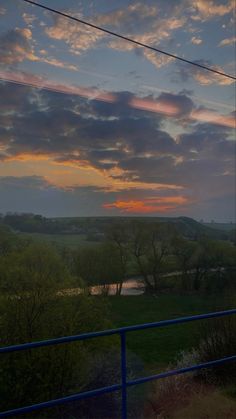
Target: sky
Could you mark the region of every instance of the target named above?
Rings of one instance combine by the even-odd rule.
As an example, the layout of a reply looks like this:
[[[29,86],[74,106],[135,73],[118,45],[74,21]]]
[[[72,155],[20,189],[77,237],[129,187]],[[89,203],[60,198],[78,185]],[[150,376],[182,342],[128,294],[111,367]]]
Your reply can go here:
[[[207,71],[124,41],[78,23],[18,0],[0,0],[0,212],[31,212],[51,217],[60,216],[187,216],[208,221],[235,222],[235,85],[233,80]],[[139,41],[229,74],[235,75],[235,31],[234,26],[235,0],[149,0],[143,1],[115,0],[40,0],[41,3]]]

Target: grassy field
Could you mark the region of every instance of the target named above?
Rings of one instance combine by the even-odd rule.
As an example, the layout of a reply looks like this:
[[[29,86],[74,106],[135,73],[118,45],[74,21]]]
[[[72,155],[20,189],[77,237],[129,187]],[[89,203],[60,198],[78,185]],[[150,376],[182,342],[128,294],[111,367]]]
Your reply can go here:
[[[175,296],[163,295],[159,297],[145,296],[115,297],[109,297],[112,320],[115,327],[125,326],[175,318],[183,316],[205,313],[226,308],[230,306],[230,302],[219,297],[213,296]],[[152,329],[136,332],[132,332],[127,335],[127,348],[139,356],[150,370],[160,368],[175,360],[179,352],[183,350],[186,351],[195,346],[199,342],[200,336],[200,329],[204,322],[193,322],[180,325],[167,327],[158,329]],[[210,322],[213,320],[204,320]]]
[[[100,242],[98,241],[91,241],[87,240],[87,236],[86,235],[78,234],[53,234],[31,233],[20,233],[22,237],[29,238],[40,242],[44,242],[62,247],[68,247],[72,249],[73,249],[92,246],[96,245],[96,246],[100,244]]]

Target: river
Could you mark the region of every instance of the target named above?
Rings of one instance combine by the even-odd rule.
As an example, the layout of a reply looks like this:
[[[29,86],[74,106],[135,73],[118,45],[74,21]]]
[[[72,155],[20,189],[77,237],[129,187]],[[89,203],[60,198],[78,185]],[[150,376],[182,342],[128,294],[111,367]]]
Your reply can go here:
[[[124,296],[129,296],[142,295],[144,292],[144,287],[143,282],[139,279],[132,278],[134,279],[129,279],[124,281],[123,283],[121,295]],[[102,285],[93,286],[89,288],[89,291],[91,295],[100,295],[104,294],[109,295],[116,295],[117,285],[116,283],[112,283],[114,284],[109,284],[104,286]],[[73,296],[83,294],[84,290],[80,288],[67,288],[69,289],[62,290],[57,293],[57,295],[62,296]]]
[[[145,288],[141,277],[136,277],[125,280],[123,283],[121,294],[123,296],[135,296],[144,294]],[[100,285],[89,287],[89,291],[91,295],[100,295],[104,294],[109,295],[116,295],[117,289],[117,283],[111,283],[113,284]],[[57,295],[62,296],[73,296],[81,294],[85,291],[81,288],[68,288],[58,292]],[[162,278],[166,277],[179,276],[183,273],[179,271],[175,271],[163,274],[162,273]],[[188,273],[193,273],[197,270],[193,269],[186,272]],[[218,270],[214,268],[209,271],[214,272]],[[226,269],[222,267],[220,270],[223,271]]]

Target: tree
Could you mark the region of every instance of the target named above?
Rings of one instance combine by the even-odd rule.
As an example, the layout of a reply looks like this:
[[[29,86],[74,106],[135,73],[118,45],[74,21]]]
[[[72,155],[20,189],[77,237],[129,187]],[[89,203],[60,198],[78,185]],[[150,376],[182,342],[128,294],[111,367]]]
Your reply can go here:
[[[229,243],[215,240],[211,240],[205,237],[198,240],[195,250],[192,255],[191,262],[192,266],[194,270],[194,280],[193,284],[196,291],[201,287],[203,281],[211,274],[213,274],[215,279],[217,274],[218,279],[222,276],[227,267],[231,269],[235,264],[235,250],[233,246]]]
[[[132,224],[131,239],[131,246],[133,255],[136,261],[137,267],[140,274],[143,278],[147,291],[150,292],[157,293],[159,285],[161,273],[162,273],[166,260],[167,255],[170,253],[170,246],[172,230],[169,225],[162,223],[150,223],[146,224],[138,222]]]
[[[23,239],[18,237],[18,236],[11,232],[10,228],[2,224],[0,224],[0,257],[5,256],[14,250],[16,250],[26,245],[27,241]]]
[[[182,289],[186,289],[190,287],[191,285],[189,279],[189,275],[191,275],[190,271],[192,267],[192,258],[194,253],[196,249],[196,243],[192,241],[187,240],[180,236],[175,236],[172,241],[172,247],[173,253],[175,256],[177,260],[177,269],[181,269],[181,275]]]
[[[123,283],[127,275],[129,256],[129,233],[128,226],[123,223],[122,224],[118,224],[112,225],[107,235],[108,236],[108,240],[113,244],[113,246],[117,251],[117,256],[119,259],[121,270],[121,274],[119,283],[117,283],[117,295],[121,295]]]
[[[14,333],[14,340],[19,343],[19,341],[28,341],[40,334],[40,329],[41,325],[40,316],[54,297],[57,290],[65,286],[68,275],[58,254],[50,246],[33,243],[20,251],[11,253],[2,259],[0,270],[0,287],[12,311],[12,316],[14,322],[9,329],[11,334],[11,343],[13,338],[12,334]]]
[[[93,247],[85,249],[82,249],[78,252],[76,262],[76,270],[77,276],[81,278],[85,283],[89,287],[96,285],[103,285],[105,289],[108,284],[115,283],[120,283],[123,274],[122,267],[119,257],[118,249],[110,243],[105,243],[97,247]]]
[[[1,258],[0,273],[0,286],[2,293],[0,301],[0,327],[1,345],[9,345],[44,339],[76,334],[110,327],[106,305],[103,299],[95,300],[83,295],[73,299],[57,295],[58,289],[64,288],[70,279],[60,257],[52,247],[39,244],[30,244],[29,246]],[[89,363],[95,347],[98,351],[108,347],[105,341],[97,347],[98,343],[94,341],[88,344],[79,344],[75,343],[40,349],[25,351],[19,354],[13,353],[0,359],[0,389],[1,395],[0,410],[6,410],[10,408],[63,396],[72,391],[76,392],[81,391],[89,385]],[[115,342],[109,341],[110,346]],[[50,412],[49,417],[54,417]]]
[[[213,268],[211,254],[212,254],[211,247],[211,241],[205,237],[199,239],[196,243],[196,247],[192,255],[191,261],[192,267],[194,271],[193,286],[194,290],[199,290],[201,286],[203,281],[212,268]]]

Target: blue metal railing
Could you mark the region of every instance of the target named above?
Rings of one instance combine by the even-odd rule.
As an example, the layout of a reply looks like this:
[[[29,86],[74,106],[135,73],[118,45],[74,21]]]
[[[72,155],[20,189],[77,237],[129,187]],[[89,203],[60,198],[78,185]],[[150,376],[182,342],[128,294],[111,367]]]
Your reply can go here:
[[[126,333],[141,330],[153,328],[158,328],[171,325],[184,323],[211,318],[216,318],[236,314],[236,309],[178,318],[177,319],[167,320],[151,323],[124,327],[97,332],[93,332],[77,335],[17,345],[4,347],[0,348],[0,353],[10,353],[34,348],[86,340],[88,339],[119,334],[121,341],[121,383],[64,397],[36,404],[30,406],[22,407],[0,413],[0,418],[8,417],[36,411],[45,408],[49,408],[67,403],[76,401],[87,398],[121,390],[122,394],[122,419],[127,419],[127,388],[135,385],[142,384],[152,381],[201,369],[216,366],[228,362],[236,361],[236,355],[231,356],[192,366],[169,371],[149,376],[127,381],[126,350]]]

